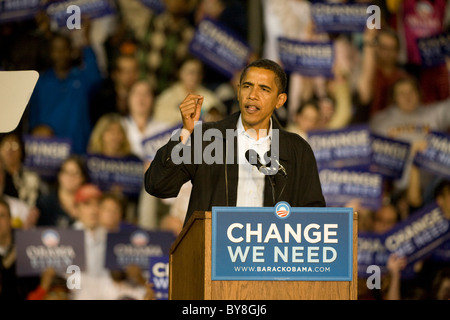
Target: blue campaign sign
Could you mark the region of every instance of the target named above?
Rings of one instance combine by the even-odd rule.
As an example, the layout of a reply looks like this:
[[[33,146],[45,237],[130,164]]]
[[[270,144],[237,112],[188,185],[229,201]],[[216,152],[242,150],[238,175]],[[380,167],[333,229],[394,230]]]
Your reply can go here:
[[[41,0],[6,0],[4,1],[0,1],[0,24],[9,22],[18,21],[29,19],[33,19],[39,11],[41,7]]]
[[[141,3],[146,6],[152,10],[156,13],[159,14],[165,11],[165,4],[163,0],[140,0]]]
[[[241,71],[245,67],[252,52],[251,48],[247,42],[226,26],[210,19],[204,19],[199,24],[189,47],[190,52],[204,62],[231,79],[236,73]]]
[[[71,139],[54,137],[42,138],[26,135],[23,140],[24,141],[25,153],[24,166],[30,170],[39,174],[42,179],[51,181],[55,180],[58,171],[64,160],[68,158],[72,152],[72,144]]]
[[[142,160],[134,156],[118,158],[94,154],[88,154],[86,162],[89,176],[92,182],[98,186],[103,191],[110,191],[116,188],[120,189],[127,197],[137,197],[141,190],[143,181],[144,169]]]
[[[450,262],[450,239],[449,239],[433,251],[433,253],[431,257],[431,259],[437,261],[441,261]]]
[[[372,153],[372,162],[370,167],[370,171],[379,173],[389,179],[401,179],[410,151],[410,143],[381,136],[372,133],[371,135],[372,143],[371,141]]]
[[[168,300],[169,294],[169,257],[170,256],[166,255],[161,257],[151,257],[149,260],[149,281],[153,286],[153,292],[154,290],[156,300]]]
[[[16,273],[18,277],[35,276],[40,276],[45,269],[51,267],[59,272],[66,273],[67,268],[72,265],[79,266],[81,271],[85,270],[85,245],[84,231],[60,228],[48,227],[39,227],[28,230],[15,229],[15,241],[17,258],[16,261]]]
[[[412,214],[405,220],[398,224],[384,235],[384,245],[390,252],[394,252],[408,258],[408,263],[411,264],[428,255],[441,245],[450,239],[450,222],[445,216],[441,208],[434,202],[425,206]]]
[[[279,37],[278,40],[279,55],[284,68],[288,72],[297,72],[305,76],[313,77],[316,76],[333,77],[332,69],[334,62],[334,48],[332,42],[304,42],[287,38]]]
[[[363,3],[326,3],[322,1],[313,1],[316,2],[311,5],[311,15],[315,25],[317,32],[340,33],[359,32],[363,32],[366,26],[369,17],[368,10],[368,5]]]
[[[105,267],[112,270],[122,270],[128,265],[132,264],[137,265],[144,270],[148,270],[150,261],[148,258],[161,257],[169,255],[169,249],[175,239],[175,237],[172,232],[164,231],[150,231],[142,229],[124,231],[108,233],[106,251]]]
[[[82,15],[94,19],[117,13],[114,3],[108,0],[56,0],[58,1],[53,1],[46,4],[46,12],[52,21],[56,22],[59,27],[66,26],[66,20],[74,13],[67,9],[73,5],[78,6]]]
[[[383,186],[383,178],[380,174],[371,172],[367,170],[351,169],[319,169],[319,175],[322,191],[328,206],[335,207],[341,207],[345,206],[350,202],[356,199],[360,202],[363,207],[375,210],[379,208],[382,204]]]
[[[367,277],[367,270],[369,266],[375,265],[379,267],[382,273],[387,272],[387,261],[391,252],[387,250],[384,244],[384,236],[379,234],[372,233],[366,232],[358,232],[358,251],[357,255],[358,265],[358,277]]]
[[[280,202],[274,207],[212,207],[212,263],[211,280],[278,280],[297,281],[301,280],[312,281],[350,281],[352,277],[352,264],[353,250],[352,243],[353,221],[353,208],[291,208],[287,202]]]
[[[370,130],[368,125],[352,125],[343,129],[331,130],[316,130],[308,133],[308,141],[314,153],[319,169],[324,168],[331,168],[335,169],[360,167],[367,168],[371,165],[371,137]]]
[[[415,165],[424,170],[432,173],[436,175],[444,177],[450,180],[450,135],[440,132],[431,131],[427,136],[427,149],[422,152],[418,152],[415,156],[413,161]]]
[[[413,268],[415,262],[426,257],[430,257],[435,260],[449,261],[450,257],[450,222],[445,216],[441,209],[433,202],[426,205],[422,208],[414,212],[406,219],[396,225],[391,229],[383,234],[365,233],[358,233],[358,274],[363,277],[367,275],[366,271],[369,266],[374,265],[380,267],[382,273],[387,272],[386,266],[389,256],[394,253],[407,258],[407,267],[402,273],[402,278],[409,278],[415,275]]]

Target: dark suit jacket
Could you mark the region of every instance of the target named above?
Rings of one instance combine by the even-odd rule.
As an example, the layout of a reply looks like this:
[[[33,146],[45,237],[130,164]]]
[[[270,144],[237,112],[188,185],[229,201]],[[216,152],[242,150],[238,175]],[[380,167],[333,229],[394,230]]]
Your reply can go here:
[[[215,128],[222,132],[223,142],[223,155],[224,161],[220,164],[207,164],[203,162],[199,164],[183,164],[175,165],[171,156],[173,149],[180,141],[170,141],[164,146],[160,148],[145,175],[145,187],[147,192],[155,197],[164,198],[176,197],[182,185],[191,179],[193,186],[185,222],[186,223],[194,211],[211,211],[213,206],[236,206],[238,177],[237,150],[237,138],[234,134],[234,143],[226,143],[226,129],[236,130],[236,126],[240,113],[238,112],[221,121],[213,123],[203,123],[201,127],[203,132],[208,129]],[[322,192],[318,174],[317,166],[313,152],[308,143],[298,135],[281,129],[273,120],[273,129],[279,129],[279,160],[286,170],[288,178],[284,178],[280,175],[274,175],[275,187],[275,201],[286,201],[293,207],[322,207],[326,205]],[[268,176],[265,177],[264,206],[274,207],[272,191]],[[234,146],[234,162],[226,164],[225,155],[232,151],[230,146]],[[193,157],[196,133],[197,127],[191,136],[191,147],[187,148]],[[212,141],[202,141],[201,147],[196,150],[204,150]]]

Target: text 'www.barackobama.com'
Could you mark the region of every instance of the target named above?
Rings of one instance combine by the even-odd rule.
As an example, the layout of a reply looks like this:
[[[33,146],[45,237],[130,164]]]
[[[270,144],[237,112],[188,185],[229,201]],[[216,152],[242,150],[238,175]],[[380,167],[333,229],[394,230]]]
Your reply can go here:
[[[318,273],[322,273],[331,272],[331,267],[302,267],[280,266],[257,266],[259,267],[251,266],[234,266],[234,271],[237,272],[297,272]]]

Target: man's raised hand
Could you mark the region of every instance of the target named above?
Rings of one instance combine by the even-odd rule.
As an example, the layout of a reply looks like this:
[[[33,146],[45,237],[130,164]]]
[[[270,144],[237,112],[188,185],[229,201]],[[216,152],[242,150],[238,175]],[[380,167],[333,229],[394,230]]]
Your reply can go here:
[[[181,113],[183,125],[183,129],[187,129],[191,134],[194,128],[195,122],[199,121],[200,117],[200,113],[203,102],[204,97],[200,95],[188,94],[179,107]]]

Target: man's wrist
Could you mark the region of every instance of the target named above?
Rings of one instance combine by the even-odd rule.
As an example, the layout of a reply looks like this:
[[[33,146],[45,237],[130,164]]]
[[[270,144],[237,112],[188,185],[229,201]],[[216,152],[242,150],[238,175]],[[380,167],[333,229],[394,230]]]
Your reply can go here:
[[[192,131],[189,130],[184,127],[182,127],[180,134],[180,141],[184,144],[186,144],[189,139],[190,135],[191,135]]]

